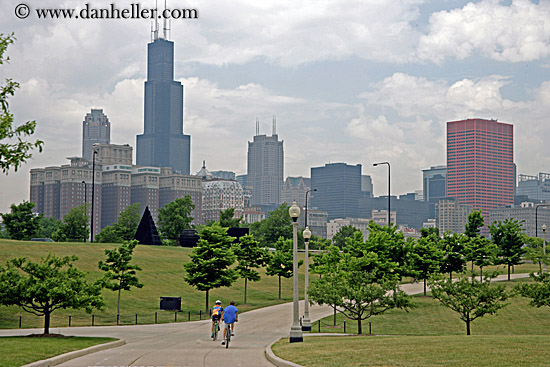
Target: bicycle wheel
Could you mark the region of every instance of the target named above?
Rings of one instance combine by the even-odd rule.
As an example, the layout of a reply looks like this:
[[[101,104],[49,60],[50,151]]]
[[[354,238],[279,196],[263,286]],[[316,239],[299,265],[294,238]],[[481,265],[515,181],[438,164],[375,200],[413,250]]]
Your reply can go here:
[[[231,328],[228,323],[226,333],[226,349],[228,348],[231,337]]]
[[[217,321],[214,325],[214,333],[213,340],[215,341],[217,340],[218,332],[218,325]]]

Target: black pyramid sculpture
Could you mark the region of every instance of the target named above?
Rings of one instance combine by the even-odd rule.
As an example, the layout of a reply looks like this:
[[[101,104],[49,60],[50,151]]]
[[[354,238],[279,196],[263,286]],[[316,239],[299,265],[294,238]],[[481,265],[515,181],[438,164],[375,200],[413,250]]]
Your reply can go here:
[[[158,246],[162,245],[157,229],[148,207],[146,207],[136,232],[134,239],[138,240],[140,244],[152,245],[156,245]]]

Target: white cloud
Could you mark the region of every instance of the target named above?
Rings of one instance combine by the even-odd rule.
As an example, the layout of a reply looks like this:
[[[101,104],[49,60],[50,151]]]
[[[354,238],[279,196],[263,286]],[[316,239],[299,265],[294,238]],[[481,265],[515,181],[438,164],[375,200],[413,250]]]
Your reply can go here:
[[[420,38],[418,49],[419,58],[426,61],[440,63],[447,58],[455,58],[462,60],[476,54],[501,61],[514,62],[530,61],[544,59],[550,57],[550,3],[543,0],[538,5],[528,0],[513,0],[510,5],[505,5],[497,0],[486,0],[476,3],[470,2],[462,8],[434,13],[430,16],[428,33]]]

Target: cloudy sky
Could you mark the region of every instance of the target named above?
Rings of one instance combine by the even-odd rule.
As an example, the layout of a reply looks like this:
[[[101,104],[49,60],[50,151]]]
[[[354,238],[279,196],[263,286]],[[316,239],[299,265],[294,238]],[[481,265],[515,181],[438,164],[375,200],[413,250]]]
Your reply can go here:
[[[209,170],[230,170],[240,174],[246,173],[247,142],[254,136],[256,116],[260,119],[260,132],[270,135],[273,114],[277,119],[277,132],[284,141],[285,176],[310,175],[310,168],[332,162],[363,164],[363,173],[373,176],[375,195],[386,194],[386,167],[371,167],[374,161],[389,161],[392,165],[392,195],[421,189],[422,169],[446,163],[445,146],[446,122],[471,117],[490,118],[514,124],[514,153],[519,173],[534,174],[550,171],[550,147],[544,142],[550,135],[550,0],[479,1],[439,0],[343,0],[330,1],[258,0],[168,0],[168,8],[197,8],[199,19],[172,19],[170,39],[175,42],[175,76],[184,86],[184,132],[191,135],[191,171],[198,172],[204,159]],[[45,141],[44,150],[17,171],[0,176],[0,212],[8,211],[9,205],[29,198],[29,169],[67,163],[66,157],[81,155],[82,119],[91,108],[102,108],[111,121],[112,143],[135,145],[136,134],[143,133],[143,102],[147,44],[150,40],[150,20],[37,19],[35,8],[58,8],[109,7],[112,2],[120,10],[138,2],[144,7],[154,7],[155,1],[24,0],[32,11],[26,20],[15,17],[15,7],[23,1],[3,0],[0,10],[0,33],[15,33],[17,41],[9,47],[10,64],[0,65],[0,79],[10,77],[22,83],[9,105],[18,123],[36,119],[38,126],[35,136]]]

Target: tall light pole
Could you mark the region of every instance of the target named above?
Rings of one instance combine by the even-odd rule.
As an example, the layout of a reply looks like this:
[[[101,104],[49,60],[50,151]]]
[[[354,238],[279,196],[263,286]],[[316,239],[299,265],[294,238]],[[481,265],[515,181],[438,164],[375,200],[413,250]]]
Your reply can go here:
[[[373,166],[375,166],[375,167],[382,164],[386,164],[388,167],[388,227],[392,226],[391,225],[391,217],[390,194],[391,190],[389,189],[391,188],[390,181],[391,177],[390,170],[391,172],[390,163],[388,162],[381,162],[377,163],[374,163]]]
[[[292,205],[289,209],[289,214],[292,219],[293,231],[293,321],[290,332],[290,343],[297,342],[303,342],[303,335],[302,330],[299,324],[298,284],[298,275],[297,232],[298,220],[300,213],[300,209],[294,200]]]
[[[80,182],[84,185],[85,202],[84,205],[85,203],[86,215],[87,213],[87,188],[86,181],[85,182],[84,180]],[[87,238],[86,237],[85,242],[87,242]]]
[[[546,242],[545,238],[546,224],[543,224],[542,228],[543,232],[543,253],[544,257],[543,266],[543,272],[546,272],[546,262],[545,255],[546,257],[545,242]]]
[[[305,225],[304,227],[308,228],[308,194],[312,191],[317,191],[317,189],[313,189],[311,190],[307,190],[305,196]]]
[[[94,230],[94,209],[95,189],[95,160],[97,152],[93,146],[93,155],[92,176],[92,193],[91,214],[91,241],[93,244]]]
[[[309,284],[308,278],[309,270],[308,261],[309,253],[308,255],[309,240],[311,237],[311,232],[307,226],[303,232],[303,236],[305,244],[305,294],[304,299],[305,305],[304,312],[304,316],[302,324],[302,331],[311,331],[311,323],[309,315],[308,289],[308,282]],[[307,211],[307,204],[306,209]]]

